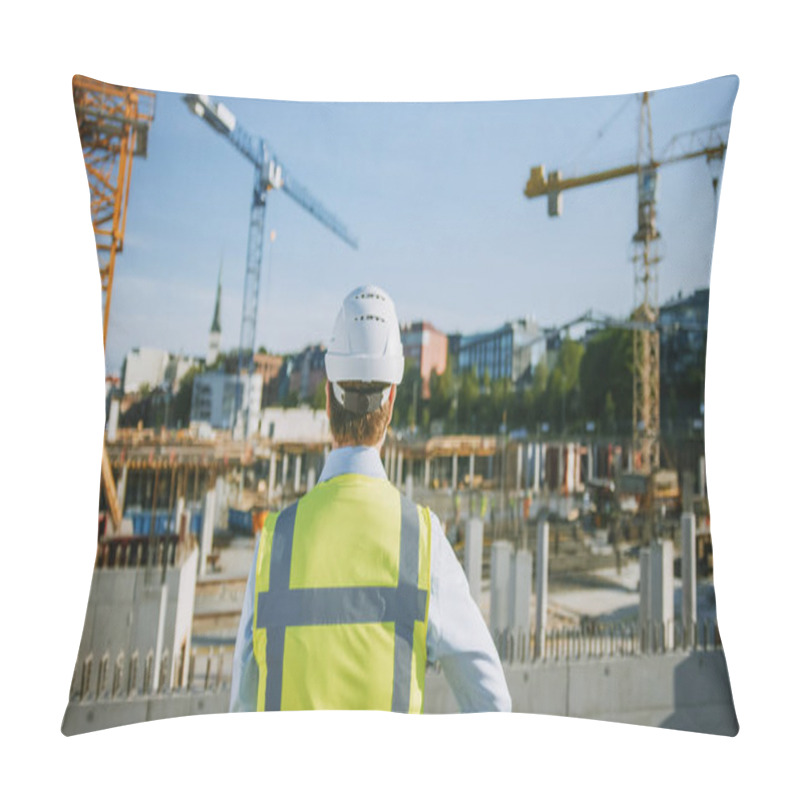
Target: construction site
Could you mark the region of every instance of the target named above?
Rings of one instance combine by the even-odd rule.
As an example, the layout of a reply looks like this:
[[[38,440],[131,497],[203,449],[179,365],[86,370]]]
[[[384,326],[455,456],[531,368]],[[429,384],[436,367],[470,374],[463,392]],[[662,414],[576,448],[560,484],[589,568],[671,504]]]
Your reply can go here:
[[[458,558],[501,657],[515,711],[609,720],[727,735],[738,730],[717,621],[702,427],[667,435],[663,424],[662,337],[704,336],[708,319],[662,319],[657,291],[661,236],[656,221],[656,184],[661,171],[672,164],[704,160],[710,167],[715,201],[726,147],[725,124],[694,131],[659,156],[654,152],[650,96],[638,96],[638,155],[636,162],[570,178],[536,165],[520,180],[520,203],[546,196],[549,216],[561,216],[564,192],[631,176],[637,180],[637,209],[632,224],[633,306],[625,318],[592,313],[529,335],[525,345],[530,366],[578,330],[619,331],[631,340],[630,418],[624,430],[594,424],[511,428],[506,415],[490,434],[469,419],[458,426],[458,394],[466,379],[457,378],[451,422],[422,425],[419,408],[444,370],[444,356],[424,373],[425,356],[412,353],[414,328],[404,332],[407,360],[415,358],[419,385],[407,423],[396,415],[380,454],[387,477],[403,494],[435,512]],[[190,419],[156,426],[122,424],[124,397],[110,393],[101,471],[96,556],[88,609],[63,725],[65,735],[178,715],[227,712],[229,706],[233,650],[254,550],[265,519],[294,502],[316,484],[333,443],[323,410],[265,406],[254,363],[268,196],[280,191],[348,247],[357,247],[357,238],[290,173],[259,136],[249,133],[224,104],[206,96],[188,94],[181,100],[215,146],[231,145],[254,169],[239,340],[223,423],[203,416],[195,393]],[[146,155],[155,119],[155,94],[75,76],[74,100],[89,183],[103,297],[103,341],[108,335],[115,270],[121,263],[129,193],[136,193],[135,160]],[[430,664],[426,676],[425,713],[450,713],[458,710],[439,666]],[[441,350],[468,372],[481,341],[461,336],[459,350]],[[219,357],[219,289],[206,362]]]

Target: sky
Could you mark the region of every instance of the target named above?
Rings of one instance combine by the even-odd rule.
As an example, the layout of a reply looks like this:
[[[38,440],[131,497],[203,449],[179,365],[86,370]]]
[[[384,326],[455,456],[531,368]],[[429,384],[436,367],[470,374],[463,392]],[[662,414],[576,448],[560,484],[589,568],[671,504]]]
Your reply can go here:
[[[385,288],[394,299],[401,323],[424,319],[446,332],[472,333],[496,327],[511,319],[532,316],[544,325],[563,324],[589,309],[621,317],[633,308],[632,236],[636,222],[636,180],[633,176],[565,192],[561,218],[548,218],[546,198],[528,199],[522,194],[532,165],[574,176],[636,162],[639,120],[637,95],[559,100],[440,103],[307,103],[218,97],[250,134],[263,137],[287,171],[340,219],[359,241],[353,250],[283,192],[269,193],[265,230],[276,233],[263,255],[255,345],[284,354],[327,339],[341,300],[354,286],[372,282]],[[153,347],[193,356],[205,355],[220,265],[222,269],[222,349],[231,350],[239,343],[253,167],[226,139],[189,111],[180,94],[158,92],[147,157],[134,162],[124,247],[115,267],[105,369],[118,374],[126,353],[133,347]],[[662,237],[659,294],[660,301],[709,285],[716,203],[706,159],[698,158],[661,169],[657,218]],[[722,78],[651,94],[654,153],[658,159],[675,135],[729,120],[737,79]]]

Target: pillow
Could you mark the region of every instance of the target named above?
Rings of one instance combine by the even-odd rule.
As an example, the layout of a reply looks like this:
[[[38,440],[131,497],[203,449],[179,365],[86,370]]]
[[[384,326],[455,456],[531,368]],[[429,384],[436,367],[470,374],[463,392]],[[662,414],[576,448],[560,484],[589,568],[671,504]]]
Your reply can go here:
[[[705,468],[703,403],[711,253],[736,77],[628,96],[482,103],[294,103],[143,91],[76,76],[72,89],[87,173],[102,286],[107,399],[96,559],[85,622],[62,729],[67,735],[147,720],[248,707],[248,685],[260,685],[252,650],[255,554],[261,541],[271,542],[279,514],[325,480],[333,440],[326,412],[325,350],[339,304],[352,286],[375,283],[389,291],[399,312],[406,368],[380,458],[386,476],[402,495],[432,511],[430,577],[421,629],[431,663],[414,656],[426,714],[468,710],[494,678],[467,678],[476,666],[466,653],[440,644],[465,638],[440,601],[447,563],[459,563],[452,594],[498,664],[514,710],[732,735],[739,731],[717,617]]]

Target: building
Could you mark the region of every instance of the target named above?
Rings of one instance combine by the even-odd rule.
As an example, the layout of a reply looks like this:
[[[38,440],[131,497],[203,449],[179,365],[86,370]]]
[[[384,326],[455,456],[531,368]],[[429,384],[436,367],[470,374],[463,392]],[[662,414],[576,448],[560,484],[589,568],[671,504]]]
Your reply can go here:
[[[282,356],[275,355],[264,353],[256,353],[253,358],[254,373],[255,372],[261,375],[263,385],[262,400],[262,407],[277,405],[279,399],[279,389],[281,370],[284,360]]]
[[[182,355],[174,355],[162,350],[151,348],[133,348],[127,355],[123,364],[121,380],[120,381],[123,395],[139,394],[146,389],[151,391],[160,388],[169,393],[176,391],[182,379],[191,368],[201,365],[201,359]]]
[[[401,337],[404,357],[411,360],[416,364],[422,382],[421,389],[421,398],[430,399],[430,377],[432,370],[441,375],[446,368],[448,353],[448,337],[428,322],[422,321],[412,323],[401,328]]]
[[[288,442],[327,443],[331,442],[329,422],[326,411],[307,408],[273,408],[264,408],[260,413],[258,428],[261,437],[270,439],[274,442]]]
[[[319,384],[326,380],[325,363],[325,355],[326,349],[322,344],[308,346],[299,354],[289,357],[290,362],[290,369],[288,373],[288,392],[291,394],[295,393],[300,401],[306,401],[312,398]]]
[[[451,337],[449,345],[456,353],[457,373],[466,372],[475,368],[480,378],[487,372],[491,380],[509,378],[515,382],[530,375],[537,364],[547,351],[547,332],[539,327],[535,320],[531,317],[506,323],[501,327],[491,331],[468,335],[457,334]]]
[[[705,287],[686,297],[681,293],[661,306],[659,316],[661,325],[660,344],[660,378],[662,427],[669,429],[672,424],[694,423],[702,418],[709,296],[709,289]]]
[[[196,375],[193,383],[190,422],[194,424],[205,423],[216,429],[233,430],[236,423],[237,395],[247,394],[246,402],[242,404],[247,411],[249,420],[248,427],[252,429],[258,417],[261,407],[261,399],[263,386],[261,374],[255,373],[251,375],[230,375],[219,371]]]
[[[145,388],[152,389],[164,382],[166,372],[171,355],[166,351],[153,348],[138,347],[132,349],[126,356],[123,364],[121,381],[123,394],[127,395],[139,393]]]

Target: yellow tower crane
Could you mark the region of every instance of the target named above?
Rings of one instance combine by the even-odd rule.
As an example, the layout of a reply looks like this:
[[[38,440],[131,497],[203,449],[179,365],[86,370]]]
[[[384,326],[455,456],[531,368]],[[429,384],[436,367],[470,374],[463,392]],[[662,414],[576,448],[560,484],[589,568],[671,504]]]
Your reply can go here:
[[[73,79],[73,99],[90,190],[90,205],[99,263],[103,308],[103,343],[105,349],[116,255],[122,252],[133,158],[137,156],[146,156],[149,127],[154,117],[155,93],[105,83],[76,74]],[[119,529],[122,517],[107,451],[104,443],[102,465],[102,483],[114,527]]]
[[[578,177],[566,178],[557,170],[545,175],[545,168],[541,165],[532,168],[524,193],[529,198],[548,196],[548,216],[560,216],[562,211],[562,193],[568,190],[633,175],[638,177],[637,229],[633,236],[634,252],[634,308],[631,319],[634,323],[633,408],[633,439],[634,465],[637,471],[650,475],[659,466],[660,412],[659,408],[660,382],[657,283],[657,266],[660,260],[657,248],[660,234],[656,227],[656,188],[659,167],[704,156],[711,167],[719,167],[712,175],[715,198],[727,144],[723,135],[730,122],[721,123],[674,137],[667,148],[665,156],[657,160],[654,156],[649,92],[641,94],[637,163],[623,166]]]

